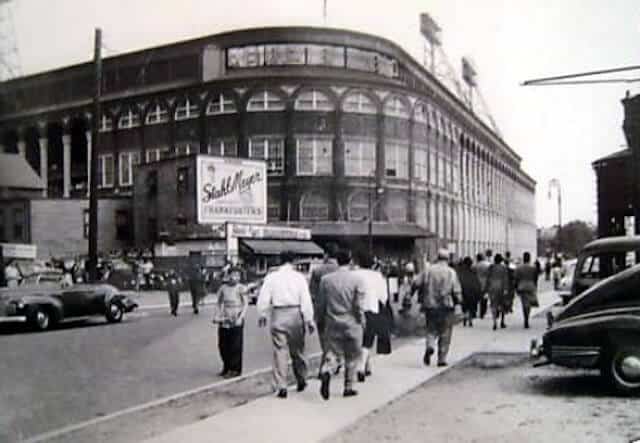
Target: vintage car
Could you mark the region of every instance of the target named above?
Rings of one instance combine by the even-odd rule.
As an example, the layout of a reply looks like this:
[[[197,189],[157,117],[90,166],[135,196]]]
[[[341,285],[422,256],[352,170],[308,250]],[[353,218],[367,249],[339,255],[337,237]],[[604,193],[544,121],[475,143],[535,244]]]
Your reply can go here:
[[[619,237],[608,237],[595,240],[584,246],[578,256],[571,284],[571,291],[562,296],[565,305],[571,300],[598,282],[640,262],[640,236],[621,236]]]
[[[66,287],[53,287],[49,285],[37,285],[22,287],[0,289],[0,322],[25,322],[38,331],[46,330],[60,323],[92,316],[104,316],[108,322],[115,323],[122,321],[124,314],[132,311],[138,307],[137,303],[125,295],[120,293],[117,288],[107,284],[79,284]]]
[[[640,265],[636,265],[596,284],[573,300],[556,314],[549,317],[550,328],[543,335],[541,344],[532,343],[531,355],[543,359],[535,365],[553,364],[573,368],[599,369],[602,375],[612,383],[615,388],[622,392],[640,392]]]

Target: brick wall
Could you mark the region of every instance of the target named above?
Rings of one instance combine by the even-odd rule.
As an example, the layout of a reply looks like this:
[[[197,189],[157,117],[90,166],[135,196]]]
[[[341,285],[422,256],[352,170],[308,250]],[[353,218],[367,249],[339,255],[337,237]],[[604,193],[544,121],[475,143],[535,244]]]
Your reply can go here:
[[[31,201],[31,241],[38,246],[38,256],[45,259],[54,256],[84,255],[88,253],[88,241],[84,235],[84,210],[88,209],[89,203],[87,199],[45,199]],[[117,234],[116,215],[118,211],[131,211],[131,199],[99,199],[98,224],[99,228],[98,245],[99,252],[107,252],[111,250],[128,248],[132,241],[120,240]]]

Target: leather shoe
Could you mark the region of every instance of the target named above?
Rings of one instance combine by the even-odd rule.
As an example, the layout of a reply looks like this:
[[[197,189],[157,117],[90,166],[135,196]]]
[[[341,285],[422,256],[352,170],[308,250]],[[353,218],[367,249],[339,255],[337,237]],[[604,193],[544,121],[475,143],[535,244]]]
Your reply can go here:
[[[321,375],[321,386],[320,391],[321,395],[324,400],[329,400],[330,396],[330,383],[331,375],[328,373],[324,373],[322,374]]]
[[[368,377],[372,375],[372,374],[371,370],[366,370],[365,372],[365,376]]]
[[[363,372],[358,371],[357,374],[357,378],[358,382],[365,382],[365,373]]]
[[[298,381],[297,386],[297,392],[302,392],[306,389],[307,385],[307,382],[304,380],[300,380],[302,381]]]
[[[434,353],[433,349],[429,348],[426,349],[423,359],[423,363],[427,366],[431,365],[430,364],[431,355]]]
[[[444,367],[448,365],[446,361],[439,361],[437,365],[439,367]]]
[[[280,389],[278,392],[277,397],[279,398],[283,398],[283,399],[287,398],[287,394],[288,394],[286,389]]]
[[[347,397],[357,396],[358,394],[359,393],[355,390],[351,389],[345,389],[342,396]]]

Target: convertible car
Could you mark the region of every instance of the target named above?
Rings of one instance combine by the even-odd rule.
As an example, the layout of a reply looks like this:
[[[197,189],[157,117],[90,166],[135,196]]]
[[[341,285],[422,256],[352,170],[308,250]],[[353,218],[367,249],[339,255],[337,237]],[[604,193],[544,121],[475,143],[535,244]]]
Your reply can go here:
[[[93,316],[104,316],[108,322],[115,323],[122,321],[124,314],[132,311],[138,307],[137,303],[118,291],[115,287],[105,284],[77,284],[65,288],[42,285],[0,289],[0,322],[25,322],[35,329],[41,331],[49,329],[57,324],[71,320]]]
[[[549,316],[548,321],[550,326],[543,336],[541,344],[533,343],[531,349],[532,356],[541,359],[534,366],[553,364],[573,368],[599,369],[602,375],[618,390],[623,393],[640,392],[640,265],[636,265],[598,283],[587,290],[554,315]]]

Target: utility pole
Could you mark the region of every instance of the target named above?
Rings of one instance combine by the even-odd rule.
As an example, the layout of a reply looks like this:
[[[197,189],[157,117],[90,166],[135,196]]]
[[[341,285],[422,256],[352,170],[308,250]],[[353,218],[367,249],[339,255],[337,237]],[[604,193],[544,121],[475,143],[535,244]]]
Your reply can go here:
[[[98,243],[98,198],[97,194],[98,182],[98,159],[96,146],[99,146],[99,126],[101,115],[101,108],[100,104],[102,77],[102,61],[101,57],[102,37],[101,28],[95,28],[94,55],[94,71],[95,79],[93,103],[92,134],[92,140],[90,164],[89,221],[89,258],[88,263],[89,281],[97,281]]]
[[[548,196],[550,200],[551,198],[553,189],[556,189],[557,193],[558,214],[558,218],[557,247],[559,252],[561,248],[561,239],[560,234],[561,236],[562,222],[562,211],[561,188],[560,181],[555,178],[549,181],[549,191]]]

